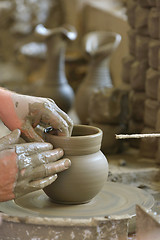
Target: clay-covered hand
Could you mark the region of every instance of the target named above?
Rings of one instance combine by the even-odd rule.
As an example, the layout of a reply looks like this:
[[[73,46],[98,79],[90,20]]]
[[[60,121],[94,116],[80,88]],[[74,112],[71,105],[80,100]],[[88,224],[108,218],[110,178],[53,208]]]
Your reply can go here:
[[[0,88],[0,99],[1,103],[0,110],[0,118],[4,123],[10,130],[19,129],[21,130],[22,136],[26,141],[39,141],[43,142],[44,140],[36,133],[35,128],[38,124],[44,127],[51,127],[57,131],[55,131],[57,135],[61,135],[70,136],[72,131],[73,125],[72,121],[67,114],[62,111],[55,103],[52,99],[43,98],[24,95],[18,94],[17,93]]]
[[[38,143],[36,142],[32,143],[28,143],[18,144],[21,132],[18,128],[8,135],[0,139],[0,201],[6,201],[17,198],[28,193],[41,189],[47,186],[56,180],[57,176],[56,172],[57,173],[67,169],[70,167],[71,163],[69,159],[65,159],[57,160],[63,157],[63,151],[61,148],[52,150],[53,146],[49,143]]]

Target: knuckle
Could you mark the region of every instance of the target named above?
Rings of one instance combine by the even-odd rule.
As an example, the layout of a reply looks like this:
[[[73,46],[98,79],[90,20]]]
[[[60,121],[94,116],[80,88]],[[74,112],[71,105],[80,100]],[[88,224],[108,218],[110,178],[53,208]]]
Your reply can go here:
[[[50,169],[48,165],[50,164],[44,164],[44,172],[45,176],[48,176],[50,171]]]
[[[43,153],[39,153],[38,155],[38,159],[40,163],[46,163],[47,158],[45,154]]]

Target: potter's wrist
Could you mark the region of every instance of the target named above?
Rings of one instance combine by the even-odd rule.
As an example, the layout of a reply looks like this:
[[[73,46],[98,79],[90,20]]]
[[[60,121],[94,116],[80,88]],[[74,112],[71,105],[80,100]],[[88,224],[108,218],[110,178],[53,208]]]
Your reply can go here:
[[[13,130],[17,128],[21,129],[21,124],[22,124],[17,115],[16,110],[16,102],[14,102],[14,96],[18,95],[17,93],[10,91],[6,89],[0,88],[0,120],[11,130]]]
[[[9,89],[1,88],[0,86],[0,99],[3,104],[4,100],[5,102],[9,102],[11,99],[14,105],[15,103],[15,102],[20,100],[20,101],[24,102],[22,101],[30,102],[34,102],[36,97],[32,96],[24,95],[17,93],[13,91],[7,90]],[[4,106],[1,106],[0,109],[1,112],[1,108]],[[40,99],[39,97],[38,99]]]
[[[14,93],[10,92],[12,93],[11,97],[12,95],[12,99],[14,103],[19,102],[21,102],[22,106],[23,104],[25,105],[32,104],[36,102],[41,103],[45,102],[46,101],[45,98],[37,97],[28,95],[24,95],[16,93],[12,92]]]
[[[8,90],[3,88],[0,88],[0,104],[1,102],[0,107],[0,119],[3,121],[7,114],[7,112],[10,107],[11,99],[12,99],[11,95],[12,95],[11,91]]]
[[[8,149],[10,150],[5,150],[0,152],[0,202],[3,201],[7,201],[15,198],[14,190],[18,175],[17,158],[17,156],[14,149]]]

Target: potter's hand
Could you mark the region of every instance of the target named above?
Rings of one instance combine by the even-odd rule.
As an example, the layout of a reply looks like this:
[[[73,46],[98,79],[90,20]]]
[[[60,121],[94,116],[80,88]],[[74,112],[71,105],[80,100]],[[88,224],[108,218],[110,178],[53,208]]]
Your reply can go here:
[[[21,196],[30,192],[38,190],[43,188],[55,181],[57,177],[57,173],[62,171],[66,169],[71,165],[70,160],[66,159],[57,160],[63,156],[63,149],[56,149],[52,150],[52,145],[48,143],[29,143],[17,144],[21,133],[19,129],[16,129],[8,135],[0,139],[0,201],[5,201],[13,199]]]
[[[64,135],[68,136],[71,135],[73,123],[69,116],[65,113],[57,106],[53,100],[44,98],[30,96],[22,95],[0,88],[0,103],[1,101],[0,110],[0,118],[4,123],[10,130],[19,129],[21,130],[22,136],[26,141],[39,141],[43,142],[43,139],[36,133],[34,129],[38,124],[40,125],[42,124],[44,128],[50,126],[57,131],[55,131],[57,135]]]

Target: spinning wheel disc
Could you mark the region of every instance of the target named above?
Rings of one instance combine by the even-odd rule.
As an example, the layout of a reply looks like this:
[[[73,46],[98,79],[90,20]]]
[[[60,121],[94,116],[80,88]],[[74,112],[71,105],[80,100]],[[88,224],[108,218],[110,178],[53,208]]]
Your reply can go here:
[[[99,217],[103,217],[111,215],[123,215],[127,214],[131,217],[135,216],[135,205],[137,204],[149,209],[153,206],[154,200],[152,196],[148,193],[143,190],[130,186],[118,183],[107,182],[100,193],[93,199],[89,203],[78,205],[69,205],[57,204],[51,201],[48,197],[42,190],[28,194],[20,198],[15,201],[11,201],[0,203],[0,211],[1,211],[12,216],[30,216],[49,217],[53,217],[82,218]]]

